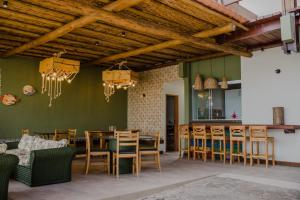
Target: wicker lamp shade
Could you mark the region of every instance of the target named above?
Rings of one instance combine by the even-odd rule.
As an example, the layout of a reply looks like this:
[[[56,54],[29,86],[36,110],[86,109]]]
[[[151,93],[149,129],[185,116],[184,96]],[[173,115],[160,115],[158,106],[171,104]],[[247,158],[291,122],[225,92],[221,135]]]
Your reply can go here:
[[[194,90],[200,90],[198,91],[203,90],[203,83],[201,77],[199,73],[197,73],[195,79],[194,85],[192,86]]]
[[[209,90],[213,89],[217,89],[218,87],[218,83],[216,79],[212,77],[209,77],[205,79],[204,84],[204,89],[209,89]]]
[[[225,76],[222,78],[221,87],[223,89],[228,89],[228,85],[226,77]]]

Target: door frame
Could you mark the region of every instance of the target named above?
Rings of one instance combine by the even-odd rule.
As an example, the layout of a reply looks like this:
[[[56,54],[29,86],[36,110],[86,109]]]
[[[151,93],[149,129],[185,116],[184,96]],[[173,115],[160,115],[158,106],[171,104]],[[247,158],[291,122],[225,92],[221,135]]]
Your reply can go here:
[[[174,97],[174,151],[178,151],[178,142],[179,144],[178,136],[179,118],[179,95],[167,94],[166,95],[166,102],[165,106],[166,110],[165,126],[166,130],[166,148],[167,146],[167,122],[168,118],[167,107],[167,97]]]

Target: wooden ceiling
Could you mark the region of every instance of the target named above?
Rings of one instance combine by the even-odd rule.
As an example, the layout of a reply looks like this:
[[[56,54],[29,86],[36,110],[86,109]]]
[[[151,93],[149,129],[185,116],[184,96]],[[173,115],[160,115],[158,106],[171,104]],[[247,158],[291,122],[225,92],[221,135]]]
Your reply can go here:
[[[232,54],[251,57],[251,53],[239,45],[230,43],[217,43],[216,39],[223,35],[230,36],[232,32],[244,33],[249,29],[243,25],[246,20],[224,6],[210,0],[119,0],[113,1],[107,0],[8,0],[8,8],[0,7],[0,57],[8,57],[14,55],[21,55],[42,58],[49,57],[63,50],[67,52],[62,57],[80,60],[83,66],[92,66],[107,67],[122,60],[127,60],[129,67],[137,71],[155,68],[171,63],[203,57],[215,54]]]

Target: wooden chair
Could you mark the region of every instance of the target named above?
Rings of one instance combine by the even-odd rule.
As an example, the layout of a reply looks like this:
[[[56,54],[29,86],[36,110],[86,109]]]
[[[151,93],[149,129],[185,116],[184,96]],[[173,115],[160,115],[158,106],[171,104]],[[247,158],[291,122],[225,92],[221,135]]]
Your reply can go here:
[[[188,160],[190,159],[190,153],[191,149],[190,144],[190,136],[189,125],[180,125],[179,128],[179,158],[181,159],[184,155],[185,152],[187,152]],[[187,142],[187,148],[182,147],[182,145],[186,145],[185,142],[186,140]]]
[[[68,143],[70,147],[76,147],[76,137],[77,129],[69,129],[67,130],[68,134]]]
[[[22,136],[26,134],[27,135],[31,134],[30,133],[29,129],[27,128],[23,129],[21,131]]]
[[[154,138],[154,143],[153,147],[144,148],[140,148],[139,151],[139,163],[140,171],[143,164],[156,164],[159,171],[161,171],[160,156],[160,133],[158,132],[152,135]],[[152,157],[154,157],[154,161],[150,160],[142,160],[143,156]]]
[[[226,162],[226,140],[225,127],[223,126],[211,126],[211,137],[212,145],[211,143],[212,153],[212,158],[213,162],[215,159],[215,155],[219,155],[220,156],[220,160],[222,160],[222,156],[224,160],[224,165]],[[218,142],[219,142],[219,151],[216,151],[215,147],[215,143]]]
[[[139,133],[137,132],[133,133],[130,131],[115,131],[115,134],[117,142],[116,146],[116,150],[113,154],[113,174],[116,174],[117,178],[119,178],[119,163],[120,159],[125,158],[131,158],[134,160],[133,161],[132,169],[133,175],[135,171],[138,177],[139,175]],[[132,148],[132,150],[124,150],[121,148]]]
[[[257,163],[260,164],[260,159],[265,159],[266,163],[266,168],[268,168],[269,157],[272,157],[272,161],[273,167],[275,164],[275,150],[274,137],[270,137],[268,136],[267,127],[265,126],[251,126],[249,127],[250,133],[250,166],[254,165],[253,164],[253,159],[257,158]],[[259,143],[261,142],[265,143],[265,152],[261,154],[260,155],[259,148]],[[272,145],[272,153],[273,154],[269,155],[269,143],[273,144]],[[254,154],[253,147],[254,143],[256,143],[256,154]]]
[[[207,147],[207,139],[209,139],[209,137],[206,131],[206,126],[193,125],[193,131],[192,133],[194,146],[193,149],[193,157],[194,161],[196,158],[196,154],[202,154],[202,158],[205,163],[207,159],[208,148]],[[201,141],[201,146],[199,145],[199,141]]]
[[[104,157],[104,162],[103,164],[106,168],[108,175],[110,174],[110,153],[109,151],[100,149],[100,145],[99,148],[92,148],[93,146],[93,140],[92,138],[97,135],[88,131],[85,131],[86,147],[86,174],[88,174],[91,161],[91,158],[100,157],[100,158]]]
[[[58,141],[63,139],[67,139],[68,141],[68,132],[62,131],[58,131],[60,130],[55,129],[54,136],[53,135],[53,140]]]
[[[238,162],[240,163],[240,157],[243,157],[244,162],[244,166],[246,166],[247,158],[246,141],[246,131],[245,126],[230,126],[230,164],[232,164],[234,160],[234,156],[238,158]],[[234,148],[235,142],[237,145],[237,151],[238,152],[234,153]],[[241,144],[242,146],[242,151],[241,148]]]

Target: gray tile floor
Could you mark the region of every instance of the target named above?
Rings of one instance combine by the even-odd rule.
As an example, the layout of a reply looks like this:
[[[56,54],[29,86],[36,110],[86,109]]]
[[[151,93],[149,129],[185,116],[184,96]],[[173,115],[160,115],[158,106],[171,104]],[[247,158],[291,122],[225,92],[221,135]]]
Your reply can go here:
[[[135,177],[131,175],[121,175],[119,180],[112,176],[108,176],[102,172],[95,166],[89,175],[82,175],[84,163],[81,161],[74,161],[73,181],[68,183],[59,184],[33,188],[28,187],[21,183],[14,181],[10,181],[9,198],[12,200],[77,200],[98,200],[102,199],[109,200],[132,200],[136,199],[159,200],[170,200],[185,199],[189,200],[208,199],[218,199],[222,200],[231,199],[273,199],[300,199],[300,168],[279,166],[271,167],[267,169],[263,165],[251,167],[249,166],[245,167],[241,164],[236,164],[232,165],[219,163],[188,160],[177,160],[177,154],[166,154],[162,156],[162,165],[163,169],[161,173],[154,168],[149,168],[143,169],[140,177]]]

